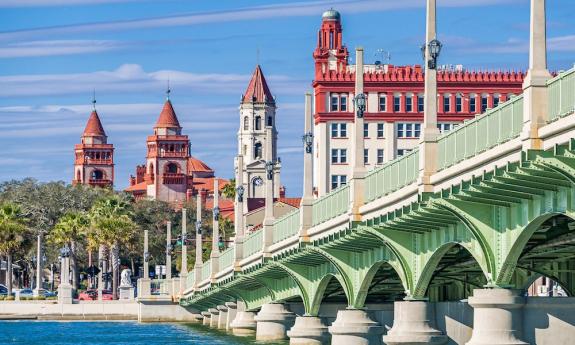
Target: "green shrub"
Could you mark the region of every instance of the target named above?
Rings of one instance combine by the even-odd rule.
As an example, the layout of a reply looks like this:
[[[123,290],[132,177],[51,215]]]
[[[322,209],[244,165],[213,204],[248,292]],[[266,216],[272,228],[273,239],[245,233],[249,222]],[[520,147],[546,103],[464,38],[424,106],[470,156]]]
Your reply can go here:
[[[2,295],[0,295],[0,300],[4,300],[6,296]]]
[[[6,296],[5,300],[11,301],[15,300],[15,297],[13,296]]]
[[[46,297],[44,296],[37,296],[32,298],[34,299],[32,300],[46,300]]]
[[[57,296],[49,296],[51,297],[46,297],[46,300],[57,300]]]

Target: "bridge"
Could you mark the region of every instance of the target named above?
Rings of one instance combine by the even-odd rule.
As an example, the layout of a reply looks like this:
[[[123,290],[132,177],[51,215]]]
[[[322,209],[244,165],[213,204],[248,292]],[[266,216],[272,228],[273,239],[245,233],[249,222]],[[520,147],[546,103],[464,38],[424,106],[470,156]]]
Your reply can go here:
[[[304,193],[300,209],[274,220],[272,208],[267,209],[263,229],[246,235],[238,229],[235,244],[221,252],[214,245],[210,260],[202,263],[200,257],[193,269],[181,278],[179,292],[171,288],[182,306],[196,310],[205,324],[231,329],[237,334],[255,333],[260,340],[288,338],[295,344],[366,344],[415,344],[512,344],[541,343],[553,334],[554,344],[567,344],[575,333],[574,300],[541,302],[523,293],[539,276],[553,279],[571,297],[575,292],[575,78],[575,68],[551,76],[547,69],[545,34],[545,0],[531,0],[530,62],[523,93],[440,136],[436,126],[436,70],[428,65],[425,76],[425,111],[422,139],[417,149],[369,172],[363,164],[363,122],[361,101],[355,101],[356,115],[352,133],[354,147],[352,155],[353,177],[347,184],[318,199],[313,198],[311,176],[313,149],[307,146],[304,155]],[[435,39],[435,0],[428,0],[427,43]],[[363,49],[357,48],[356,96],[363,93]],[[305,134],[311,131],[312,95],[306,94]],[[554,315],[560,322],[548,316],[547,329],[556,332],[540,335],[542,315]],[[426,61],[437,59],[428,45]],[[273,180],[271,176],[265,183],[273,191]]]

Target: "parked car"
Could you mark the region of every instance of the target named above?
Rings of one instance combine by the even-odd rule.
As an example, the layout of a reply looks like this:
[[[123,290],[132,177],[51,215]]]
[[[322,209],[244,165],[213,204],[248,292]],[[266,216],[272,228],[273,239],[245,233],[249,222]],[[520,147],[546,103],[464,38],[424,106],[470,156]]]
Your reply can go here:
[[[29,288],[24,288],[19,291],[20,295],[20,297],[28,297],[26,298],[34,297],[34,293],[33,289]],[[40,289],[38,294],[39,296],[48,297],[53,297],[57,295],[55,292],[46,290],[44,289]]]
[[[79,300],[86,300],[88,301],[93,300],[97,300],[98,298],[98,290],[94,289],[90,289],[82,292],[79,295]],[[109,290],[103,290],[102,293],[102,300],[113,300],[113,295],[111,291]]]
[[[8,290],[4,285],[0,284],[0,296],[7,296]]]

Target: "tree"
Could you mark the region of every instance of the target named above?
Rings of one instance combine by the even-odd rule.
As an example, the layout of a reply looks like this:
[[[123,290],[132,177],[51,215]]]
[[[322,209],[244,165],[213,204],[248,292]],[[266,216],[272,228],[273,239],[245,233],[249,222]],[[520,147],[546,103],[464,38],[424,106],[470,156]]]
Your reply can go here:
[[[228,183],[223,186],[222,191],[223,196],[224,196],[229,199],[233,199],[235,198],[236,188],[236,183],[235,179],[230,179]]]
[[[59,247],[68,246],[71,250],[70,254],[72,274],[72,285],[76,290],[79,286],[79,279],[78,260],[77,255],[78,245],[83,239],[89,226],[89,220],[85,213],[81,212],[70,212],[61,217],[50,233],[48,237],[49,242],[58,246]]]
[[[21,244],[25,241],[25,234],[27,230],[26,221],[22,215],[22,212],[19,206],[13,203],[4,203],[0,205],[0,253],[4,254],[7,258],[6,285],[8,292],[8,296],[10,296],[12,292],[12,257],[15,250],[19,248]]]
[[[108,247],[112,256],[112,269],[113,275],[112,286],[114,299],[117,299],[117,294],[119,271],[119,250],[122,245],[128,243],[135,233],[136,225],[131,218],[131,212],[129,202],[116,194],[99,200],[94,204],[90,211],[90,215],[91,225],[99,245]]]

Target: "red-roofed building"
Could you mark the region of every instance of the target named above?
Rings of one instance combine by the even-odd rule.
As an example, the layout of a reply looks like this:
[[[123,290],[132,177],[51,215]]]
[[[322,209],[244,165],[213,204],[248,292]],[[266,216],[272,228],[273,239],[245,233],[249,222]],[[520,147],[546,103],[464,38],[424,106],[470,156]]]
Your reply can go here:
[[[94,105],[94,107],[81,138],[81,144],[75,145],[74,177],[71,184],[80,184],[103,187],[112,187],[114,182],[114,161],[113,159],[114,149],[112,144],[107,143],[107,137],[97,112]]]
[[[182,128],[169,97],[164,104],[163,108],[154,127],[154,135],[148,136],[147,141],[147,148],[146,165],[136,166],[136,176],[130,176],[130,185],[126,190],[134,195],[136,199],[148,197],[176,204],[180,204],[188,200],[202,190],[206,191],[208,195],[213,195],[214,179],[216,179],[214,172],[206,163],[190,155],[190,144],[188,136],[182,134]],[[220,192],[229,181],[218,177]]]

